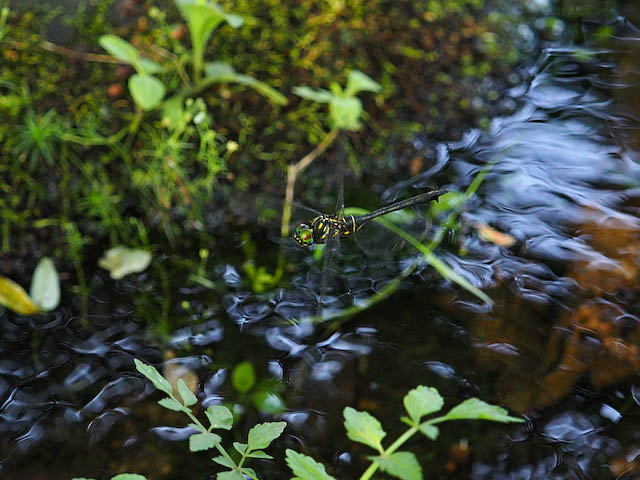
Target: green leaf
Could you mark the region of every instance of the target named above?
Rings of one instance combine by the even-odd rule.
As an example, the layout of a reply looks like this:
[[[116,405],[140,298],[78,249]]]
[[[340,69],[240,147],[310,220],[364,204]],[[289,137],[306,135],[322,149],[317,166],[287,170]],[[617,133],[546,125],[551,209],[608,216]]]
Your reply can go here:
[[[524,419],[509,416],[507,410],[501,407],[489,404],[476,398],[471,398],[464,401],[449,411],[443,418],[447,420],[474,419],[480,419],[506,423],[513,422],[522,423]]]
[[[229,430],[232,428],[233,420],[233,416],[231,411],[227,408],[223,406],[215,405],[210,405],[205,412],[205,413],[213,429],[222,429]]]
[[[235,390],[240,393],[247,393],[254,386],[256,379],[254,367],[250,362],[247,361],[237,364],[232,373],[232,384]]]
[[[345,93],[346,96],[353,96],[361,91],[378,92],[383,88],[380,85],[365,74],[357,70],[354,70],[349,73]]]
[[[271,101],[273,103],[279,105],[285,105],[288,103],[286,97],[269,85],[254,78],[248,75],[236,73],[232,66],[224,62],[210,62],[205,65],[205,84],[220,83],[236,83],[244,85],[254,89]]]
[[[214,458],[212,458],[212,461],[227,468],[232,469],[236,467],[236,465],[230,460],[226,457],[225,457],[221,455]]]
[[[242,473],[251,478],[258,478],[258,477],[255,471],[251,468],[245,467],[240,468],[240,470]]]
[[[439,434],[439,430],[437,426],[426,424],[421,424],[418,428],[423,434],[433,441],[435,441],[437,438]]]
[[[100,267],[109,271],[111,278],[118,280],[131,273],[136,273],[144,271],[148,266],[151,260],[151,253],[138,249],[133,249],[122,246],[117,246],[107,251],[97,263]]]
[[[4,305],[16,313],[22,315],[32,315],[38,313],[39,311],[38,307],[34,304],[26,292],[20,285],[5,277],[0,276],[0,304]]]
[[[92,478],[80,477],[74,477],[70,480],[96,480]]]
[[[424,386],[419,386],[411,391],[403,398],[404,405],[411,418],[415,423],[419,423],[422,417],[429,414],[440,410],[444,403],[442,398],[436,389]]]
[[[111,480],[146,480],[146,477],[138,474],[124,473],[111,477]]]
[[[251,428],[248,434],[248,445],[251,450],[263,449],[269,446],[271,442],[280,436],[286,427],[286,422],[267,422],[258,424]]]
[[[180,95],[176,95],[163,102],[162,107],[162,125],[167,128],[172,129],[178,128],[183,123],[184,107],[184,98]]]
[[[365,444],[377,450],[382,451],[381,441],[386,435],[379,421],[367,412],[360,412],[350,407],[346,407],[343,412],[345,420],[344,425],[347,431],[347,436],[353,441]]]
[[[41,259],[36,268],[31,282],[30,295],[33,302],[43,311],[49,311],[53,310],[58,306],[60,299],[60,286],[59,277],[55,267],[51,259],[46,257]]]
[[[258,451],[253,451],[246,456],[252,458],[267,459],[271,459],[275,458],[271,456],[260,450],[256,450]]]
[[[141,69],[140,73],[151,75],[162,71],[162,66],[154,61],[144,57],[140,57],[139,61]]]
[[[422,469],[414,454],[409,452],[397,452],[387,456],[368,457],[372,460],[377,462],[381,470],[402,480],[422,480]]]
[[[130,77],[128,83],[129,89],[135,103],[143,110],[151,110],[160,104],[165,94],[165,88],[162,82],[156,78],[150,75],[137,73]]]
[[[167,409],[174,411],[183,411],[185,408],[180,403],[173,399],[167,397],[167,398],[162,399],[157,403],[161,406]]]
[[[273,415],[282,412],[286,409],[286,405],[280,396],[273,392],[265,391],[258,391],[253,396],[253,402],[257,409],[264,413]]]
[[[156,368],[141,361],[137,359],[134,359],[136,369],[150,381],[151,381],[155,388],[169,395],[173,394],[173,389],[169,381],[160,375]]]
[[[361,126],[359,121],[363,110],[362,104],[358,98],[354,97],[349,97],[333,96],[329,103],[329,115],[332,126],[342,130],[349,130],[351,131],[358,130]]]
[[[329,103],[334,96],[329,91],[322,89],[313,89],[309,87],[305,86],[296,86],[292,88],[292,92],[296,95],[301,97],[305,99],[311,100],[320,103]]]
[[[192,391],[191,391],[182,378],[178,379],[178,391],[185,405],[189,406],[193,405],[197,403],[197,398]]]
[[[217,474],[216,479],[219,480],[245,480],[244,476],[240,473],[236,471],[229,471],[227,472],[222,472]]]
[[[140,65],[140,57],[137,49],[132,44],[118,36],[110,34],[100,36],[98,42],[101,47],[107,51],[111,55],[125,63],[133,65],[139,73],[142,69]]]
[[[206,432],[208,433],[198,433],[194,434],[189,437],[189,448],[191,452],[204,451],[215,447],[215,445],[221,441],[221,437],[215,434]]]
[[[463,193],[451,191],[440,196],[437,202],[432,202],[430,205],[430,214],[435,217],[442,213],[457,210],[467,201],[468,197]]]
[[[235,450],[239,452],[240,454],[244,455],[247,450],[248,446],[249,445],[244,443],[238,442],[233,442],[233,446]]]
[[[294,451],[290,449],[286,449],[286,460],[287,464],[296,477],[291,480],[336,480],[334,477],[327,474],[324,465],[316,461],[311,457]]]

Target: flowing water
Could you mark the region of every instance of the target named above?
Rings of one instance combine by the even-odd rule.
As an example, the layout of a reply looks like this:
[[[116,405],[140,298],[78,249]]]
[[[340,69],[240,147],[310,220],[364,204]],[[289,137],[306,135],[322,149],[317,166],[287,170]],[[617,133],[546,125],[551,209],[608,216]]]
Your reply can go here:
[[[277,448],[296,448],[329,465],[336,478],[356,478],[369,453],[347,441],[340,414],[345,406],[371,411],[394,437],[401,431],[399,420],[403,394],[420,383],[438,388],[449,406],[473,395],[524,415],[528,422],[516,425],[469,422],[444,425],[437,443],[411,443],[430,478],[517,479],[581,479],[640,478],[640,380],[640,333],[638,279],[640,272],[640,123],[640,30],[622,15],[608,19],[582,23],[584,44],[548,43],[526,69],[513,77],[504,101],[513,112],[492,120],[487,131],[470,130],[460,141],[438,145],[425,173],[388,189],[388,194],[434,184],[462,193],[487,163],[494,163],[476,195],[462,209],[459,228],[434,253],[494,300],[492,308],[444,279],[427,264],[421,262],[390,298],[333,328],[292,321],[315,313],[320,281],[310,254],[287,245],[288,259],[297,266],[286,286],[259,295],[247,290],[240,261],[224,260],[238,257],[237,246],[215,245],[206,273],[211,289],[191,281],[178,256],[156,257],[154,271],[115,282],[99,271],[91,276],[90,318],[83,321],[75,295],[53,315],[25,318],[4,312],[0,318],[0,459],[3,479],[37,479],[108,476],[124,468],[158,478],[205,478],[215,470],[206,454],[187,454],[185,420],[153,406],[158,394],[133,370],[132,357],[162,365],[166,375],[186,373],[197,386],[202,405],[229,401],[243,406],[236,442],[255,421],[282,417],[289,425]],[[332,313],[364,301],[418,257],[408,247],[383,260],[354,254],[349,247],[333,269],[326,309]],[[231,368],[248,359],[257,368],[257,395],[235,393],[229,383]],[[517,242],[508,248],[480,238],[476,229],[481,223],[512,236]],[[258,464],[264,478],[289,478],[282,460]],[[257,412],[255,405],[276,409],[282,401],[287,409],[273,416]],[[614,34],[604,44],[592,40],[604,25]],[[417,151],[430,139],[415,138]]]

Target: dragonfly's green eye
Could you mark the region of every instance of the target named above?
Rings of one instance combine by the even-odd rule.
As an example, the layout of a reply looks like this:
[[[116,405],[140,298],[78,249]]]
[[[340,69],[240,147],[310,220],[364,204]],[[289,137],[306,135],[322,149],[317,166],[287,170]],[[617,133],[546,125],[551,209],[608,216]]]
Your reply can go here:
[[[312,229],[308,225],[304,224],[299,224],[296,228],[295,232],[293,236],[297,244],[302,247],[307,247],[313,244],[313,240]]]

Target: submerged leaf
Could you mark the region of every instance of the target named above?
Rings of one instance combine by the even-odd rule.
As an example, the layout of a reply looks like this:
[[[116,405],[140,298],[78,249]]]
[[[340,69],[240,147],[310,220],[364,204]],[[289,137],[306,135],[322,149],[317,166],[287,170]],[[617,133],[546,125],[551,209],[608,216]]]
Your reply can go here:
[[[15,312],[21,315],[32,315],[39,312],[38,308],[20,285],[5,277],[0,276],[0,303]]]
[[[254,386],[256,379],[255,370],[252,364],[248,361],[244,361],[235,366],[232,372],[232,384],[235,390],[240,393],[247,393]]]
[[[120,37],[112,34],[106,34],[108,35],[103,35],[99,38],[98,42],[102,48],[103,48],[111,55],[125,63],[133,65],[137,70],[140,66],[139,62],[140,58],[137,48],[132,44]]]
[[[205,84],[227,82],[245,85],[254,89],[267,98],[273,103],[279,105],[284,105],[288,103],[286,97],[269,85],[254,78],[248,75],[237,73],[232,66],[224,62],[210,62],[205,65],[205,78],[204,80]]]
[[[30,291],[30,296],[33,301],[41,310],[46,311],[54,310],[58,305],[60,301],[60,287],[59,276],[51,259],[46,257],[41,259],[36,268],[32,279]]]
[[[333,128],[352,131],[360,129],[360,121],[359,121],[363,111],[362,103],[357,97],[333,96],[329,103],[329,115],[331,122]]]
[[[368,76],[362,72],[357,70],[354,70],[349,73],[346,87],[345,94],[349,96],[355,95],[361,91],[376,92],[380,91],[382,87]]]
[[[331,92],[323,89],[313,89],[309,87],[305,86],[297,86],[292,89],[294,94],[301,97],[305,99],[311,100],[320,103],[326,103],[330,102],[333,96]]]
[[[516,240],[513,236],[499,231],[493,228],[486,224],[482,223],[476,223],[475,226],[479,236],[482,240],[493,243],[498,246],[505,247],[510,247],[516,244]]]
[[[165,93],[165,88],[162,82],[153,76],[146,74],[140,74],[136,73],[130,77],[128,84],[130,92],[136,104],[143,110],[150,110],[158,106],[164,97]]]
[[[117,246],[105,252],[104,256],[99,260],[98,265],[110,272],[110,276],[114,279],[120,279],[131,273],[136,273],[144,271],[148,266],[151,260],[151,253],[138,249],[133,249],[122,246]]]

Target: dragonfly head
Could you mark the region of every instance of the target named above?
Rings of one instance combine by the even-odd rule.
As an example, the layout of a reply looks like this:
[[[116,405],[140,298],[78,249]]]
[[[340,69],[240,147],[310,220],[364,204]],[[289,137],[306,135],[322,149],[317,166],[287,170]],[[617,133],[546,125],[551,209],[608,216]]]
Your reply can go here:
[[[301,247],[307,247],[313,245],[313,230],[309,225],[305,224],[301,224],[296,227],[293,237],[297,244]]]

